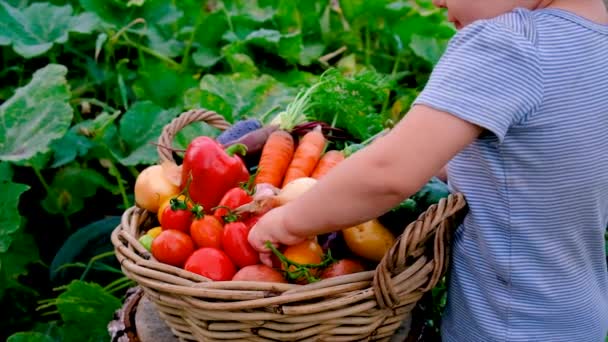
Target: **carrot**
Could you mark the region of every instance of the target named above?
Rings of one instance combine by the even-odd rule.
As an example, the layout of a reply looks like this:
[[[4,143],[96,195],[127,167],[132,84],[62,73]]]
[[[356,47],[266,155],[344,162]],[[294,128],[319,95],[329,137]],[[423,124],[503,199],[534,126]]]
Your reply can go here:
[[[258,172],[255,180],[255,184],[267,183],[271,184],[277,188],[281,186],[283,178],[291,161],[294,154],[294,140],[290,133],[283,130],[277,130],[271,133],[263,147],[258,166]]]
[[[334,150],[330,150],[325,153],[321,158],[318,163],[311,176],[312,178],[319,179],[332,169],[332,168],[345,159],[344,153],[342,151]]]
[[[295,179],[304,177],[308,177],[311,175],[320,159],[326,144],[326,140],[319,126],[317,127],[303,136],[300,141],[295,151],[293,158],[285,175],[283,182],[283,186]]]

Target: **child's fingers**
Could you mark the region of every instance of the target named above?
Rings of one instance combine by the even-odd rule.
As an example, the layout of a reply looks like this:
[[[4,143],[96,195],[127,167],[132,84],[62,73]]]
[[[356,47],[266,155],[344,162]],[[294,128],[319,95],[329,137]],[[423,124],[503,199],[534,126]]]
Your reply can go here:
[[[273,262],[271,256],[272,258],[272,253],[267,252],[263,252],[261,253],[260,254],[260,261],[265,265],[269,267],[273,267]]]

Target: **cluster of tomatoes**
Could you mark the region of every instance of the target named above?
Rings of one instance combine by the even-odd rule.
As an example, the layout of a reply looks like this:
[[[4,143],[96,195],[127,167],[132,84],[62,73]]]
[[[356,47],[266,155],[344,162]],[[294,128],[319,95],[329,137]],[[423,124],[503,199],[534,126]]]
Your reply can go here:
[[[238,216],[231,211],[236,208],[253,200],[251,196],[243,187],[235,187],[225,193],[219,205],[206,213],[200,205],[191,200],[187,194],[178,194],[165,199],[159,207],[157,213],[159,227],[150,230],[140,238],[140,242],[149,249],[155,259],[161,262],[178,267],[182,267],[191,272],[199,274],[213,280],[232,280],[238,270],[242,270],[249,266],[259,265],[256,269],[261,268],[259,255],[249,244],[247,240],[248,232],[257,220],[258,216]],[[264,271],[275,273],[282,277],[280,273],[271,269]]]
[[[273,267],[269,267],[261,263],[258,252],[252,248],[247,239],[249,231],[261,216],[247,213],[238,215],[233,210],[253,200],[252,194],[244,187],[234,187],[225,194],[217,207],[207,214],[200,205],[191,200],[186,194],[179,194],[177,188],[163,194],[165,198],[157,207],[148,208],[156,212],[159,225],[146,231],[138,240],[149,251],[157,261],[184,269],[215,281],[237,280],[244,281],[259,281],[285,283],[292,282],[304,284],[331,277],[364,271],[364,264],[352,258],[336,260],[320,245],[318,239],[307,240],[295,245],[274,249]]]

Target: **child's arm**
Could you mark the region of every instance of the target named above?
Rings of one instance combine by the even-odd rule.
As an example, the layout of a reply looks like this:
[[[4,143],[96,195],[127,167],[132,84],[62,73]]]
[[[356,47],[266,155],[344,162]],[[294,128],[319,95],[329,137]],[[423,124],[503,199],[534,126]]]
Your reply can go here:
[[[401,122],[387,135],[378,139],[371,145],[348,158],[333,169],[310,190],[297,199],[282,207],[272,210],[265,215],[251,231],[250,241],[259,251],[264,249],[263,243],[267,240],[277,243],[292,244],[305,237],[337,230],[354,225],[379,216],[419,190],[432,177],[455,155],[474,140],[481,133],[481,128],[447,113],[424,106],[414,106]]]

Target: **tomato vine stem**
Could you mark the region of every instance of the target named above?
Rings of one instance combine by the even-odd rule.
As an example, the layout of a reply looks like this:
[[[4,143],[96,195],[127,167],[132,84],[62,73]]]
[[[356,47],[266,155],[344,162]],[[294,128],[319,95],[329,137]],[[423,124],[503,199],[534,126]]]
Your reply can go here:
[[[312,271],[325,268],[335,262],[335,260],[331,254],[331,250],[328,249],[321,262],[316,264],[302,264],[290,260],[273,245],[270,241],[266,241],[265,246],[273,252],[282,263],[286,277],[291,280],[297,280],[305,278],[308,283],[318,282],[320,279],[314,275]]]

